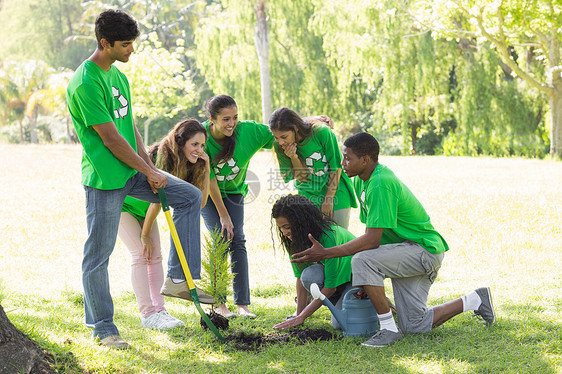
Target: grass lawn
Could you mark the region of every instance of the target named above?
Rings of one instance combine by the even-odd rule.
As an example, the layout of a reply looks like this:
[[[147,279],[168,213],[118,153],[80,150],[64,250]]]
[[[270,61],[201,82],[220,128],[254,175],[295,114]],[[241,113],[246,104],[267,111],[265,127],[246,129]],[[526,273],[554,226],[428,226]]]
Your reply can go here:
[[[119,240],[110,262],[110,279],[115,305],[115,321],[122,335],[133,347],[127,351],[114,351],[97,345],[83,322],[80,273],[83,243],[86,235],[83,188],[80,183],[80,146],[33,146],[1,145],[0,198],[0,302],[13,323],[55,356],[57,371],[73,373],[177,373],[240,372],[337,373],[350,372],[395,373],[562,373],[562,162],[516,159],[422,157],[381,157],[381,162],[389,166],[410,188],[426,208],[437,228],[451,247],[429,296],[429,305],[436,305],[460,296],[482,285],[490,285],[499,319],[496,324],[486,329],[466,312],[428,334],[410,335],[390,347],[371,349],[361,347],[362,337],[299,345],[295,342],[265,347],[258,353],[238,351],[217,341],[212,334],[201,329],[197,310],[190,303],[167,298],[167,309],[175,316],[187,322],[185,327],[166,332],[142,329],[129,277],[129,254]],[[252,309],[259,317],[254,320],[235,319],[231,324],[231,329],[269,333],[272,326],[294,311],[294,281],[287,257],[279,248],[273,249],[271,233],[270,208],[276,197],[293,190],[277,179],[272,153],[264,152],[257,154],[249,168],[259,179],[260,192],[253,201],[247,200],[245,228],[250,265]],[[331,329],[328,308],[323,308],[305,322],[304,327]],[[364,228],[354,209],[349,230],[359,236]],[[159,224],[165,253],[169,245],[165,219],[161,214]]]

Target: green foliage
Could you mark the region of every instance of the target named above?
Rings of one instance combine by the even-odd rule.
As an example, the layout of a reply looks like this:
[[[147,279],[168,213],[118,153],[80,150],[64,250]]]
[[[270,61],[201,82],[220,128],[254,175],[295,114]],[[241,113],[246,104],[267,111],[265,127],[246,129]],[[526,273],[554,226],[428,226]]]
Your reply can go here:
[[[69,125],[69,117],[66,106],[66,87],[72,73],[66,69],[61,69],[57,71],[41,60],[27,60],[14,58],[0,62],[0,111],[2,115],[3,134],[7,137],[9,141],[21,143],[30,141],[55,142],[63,140],[68,141],[72,136]]]
[[[63,0],[55,1],[33,0],[3,0],[0,9],[0,22],[3,26],[0,30],[0,35],[4,41],[3,47],[0,51],[0,60],[15,55],[28,59],[40,59],[45,61],[51,66],[75,69],[91,52],[95,44],[95,36],[83,37],[84,26],[80,23],[83,0]]]
[[[206,9],[207,15],[202,20],[195,33],[195,57],[197,64],[212,90],[216,94],[226,94],[234,97],[239,107],[239,115],[241,119],[254,119],[261,118],[260,85],[259,65],[254,45],[254,29],[255,19],[251,1],[232,1],[226,0],[212,5]]]
[[[183,49],[179,48],[169,51],[162,47],[155,32],[149,34],[146,41],[139,43],[135,52],[128,63],[119,63],[117,67],[124,72],[132,83],[133,106],[135,115],[142,118],[166,117],[170,118],[175,116],[181,111],[194,105],[197,98],[195,91],[195,86],[192,80],[192,72],[187,69],[180,59]]]
[[[218,303],[224,302],[224,298],[228,295],[230,286],[234,276],[231,271],[228,253],[230,242],[224,239],[219,228],[210,232],[210,237],[205,235],[205,241],[203,247],[203,258],[201,263],[203,271],[201,282],[199,282],[201,289],[211,296],[214,296]]]
[[[309,0],[296,2],[289,0],[267,2],[268,22],[270,43],[269,60],[273,108],[288,106],[305,115],[328,112],[331,108],[335,90],[322,46],[323,42],[321,31],[313,18],[315,11],[315,1]],[[223,93],[233,96],[237,101],[241,118],[255,119],[262,118],[261,113],[259,70],[254,38],[255,18],[252,1],[231,1],[225,0],[208,8],[208,14],[196,31],[195,41],[197,48],[195,55],[198,65],[215,93]]]
[[[273,109],[286,105],[305,115],[326,113],[335,119],[338,133],[342,139],[358,131],[369,131],[380,139],[382,152],[388,154],[440,154],[544,157],[552,136],[550,115],[556,108],[549,110],[549,86],[560,64],[560,6],[550,0],[496,2],[447,0],[410,2],[349,0],[278,0],[266,2],[269,33],[269,61]],[[0,20],[5,26],[0,33],[8,43],[0,52],[0,59],[15,54],[27,59],[41,57],[51,66],[76,66],[95,48],[92,21],[100,11],[109,7],[124,9],[139,21],[141,34],[130,62],[121,66],[130,79],[137,123],[149,144],[159,139],[182,117],[204,118],[204,102],[214,94],[229,94],[237,100],[241,119],[261,119],[260,72],[255,43],[255,0],[225,0],[148,2],[144,0],[79,1],[3,0],[0,6]],[[12,109],[7,114],[14,140],[24,141],[31,122]],[[70,139],[69,130],[62,138],[33,122],[43,139]],[[0,89],[0,110],[6,107],[5,90]],[[48,115],[62,117],[57,109]],[[488,37],[483,34],[481,27],[490,33]]]

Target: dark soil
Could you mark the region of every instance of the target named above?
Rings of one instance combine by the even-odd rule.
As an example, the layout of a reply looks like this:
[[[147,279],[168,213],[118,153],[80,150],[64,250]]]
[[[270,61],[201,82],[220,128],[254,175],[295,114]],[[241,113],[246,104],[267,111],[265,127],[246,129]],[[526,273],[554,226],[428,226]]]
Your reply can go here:
[[[229,320],[225,317],[213,311],[207,314],[207,315],[213,324],[220,330],[224,330],[228,329],[229,325]],[[203,319],[204,318],[200,318],[200,324],[204,330],[208,330],[209,328]]]
[[[227,336],[225,336],[225,339],[229,345],[238,350],[258,352],[264,346],[275,344],[282,344],[290,342],[293,342],[297,344],[303,344],[308,341],[314,341],[340,339],[337,335],[323,329],[294,329],[283,333],[274,332],[265,335],[261,333],[247,333],[242,331],[238,331]]]

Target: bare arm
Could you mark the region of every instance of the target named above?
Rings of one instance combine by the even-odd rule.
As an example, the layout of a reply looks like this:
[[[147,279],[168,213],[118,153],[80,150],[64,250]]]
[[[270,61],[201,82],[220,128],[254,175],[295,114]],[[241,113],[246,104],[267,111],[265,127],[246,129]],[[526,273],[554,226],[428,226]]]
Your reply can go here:
[[[329,173],[329,177],[326,194],[322,203],[321,207],[321,211],[332,219],[333,215],[334,197],[336,193],[339,183],[342,171],[340,167],[337,171]]]
[[[205,174],[203,178],[204,182],[201,190],[202,194],[202,198],[201,209],[206,205],[209,195],[210,191],[210,163],[208,155],[204,152],[203,153],[200,157],[200,158],[204,160],[206,164]],[[217,187],[218,189],[218,184]]]
[[[295,288],[296,286],[297,300],[297,315],[301,313],[305,308],[307,305],[307,300],[308,292],[304,287],[300,278],[297,278],[296,281]]]
[[[166,176],[154,167],[150,161],[150,165],[138,154],[134,150],[126,140],[121,135],[112,121],[104,124],[93,125],[93,129],[98,133],[104,144],[111,152],[114,156],[132,168],[140,172],[146,176],[151,187],[155,194],[158,188],[164,188],[167,184],[167,180]],[[141,141],[140,149],[146,154],[144,150],[144,146]]]
[[[384,228],[367,228],[364,234],[346,243],[333,247],[325,248],[313,237],[309,233],[309,237],[313,244],[310,248],[304,251],[294,254],[291,262],[299,263],[302,262],[316,262],[324,259],[349,256],[365,250],[379,248]]]
[[[281,146],[286,157],[290,159],[291,163],[293,178],[302,183],[307,181],[310,173],[309,169],[303,164],[297,153],[297,143],[287,144],[288,145]]]
[[[220,218],[221,226],[221,232],[227,231],[227,240],[231,240],[233,236],[233,224],[228,212],[224,204],[218,185],[217,181],[215,176],[210,182],[210,196],[216,208]]]
[[[307,122],[312,124],[313,123],[320,122],[324,123],[332,129],[334,129],[334,123],[332,119],[326,115],[317,115],[319,116],[314,116],[304,117],[303,120]]]
[[[150,235],[153,226],[160,211],[160,204],[155,203],[151,203],[148,209],[144,220],[142,223],[141,237],[141,241],[143,245],[143,256],[149,261],[151,260],[154,247],[154,244]]]
[[[306,319],[310,316],[324,304],[320,299],[316,299],[310,302],[295,318],[293,318],[285,321],[272,327],[275,329],[286,329],[292,327],[298,326],[303,324]],[[332,296],[335,292],[337,288],[332,288],[322,287],[321,292],[327,297]],[[306,292],[304,298],[306,299]]]

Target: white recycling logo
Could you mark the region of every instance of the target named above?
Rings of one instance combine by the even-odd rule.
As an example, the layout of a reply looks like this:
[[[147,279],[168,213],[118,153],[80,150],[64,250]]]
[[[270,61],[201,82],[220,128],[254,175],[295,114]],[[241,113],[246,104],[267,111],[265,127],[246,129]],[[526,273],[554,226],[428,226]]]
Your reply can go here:
[[[363,208],[363,209],[367,211],[368,209],[368,208],[365,202],[366,200],[366,194],[365,190],[363,190],[360,196],[360,201]]]
[[[237,164],[236,160],[232,158],[227,161],[223,161],[218,164],[214,167],[214,170],[217,180],[221,182],[226,180],[227,181],[231,181],[237,177],[240,171],[240,167]],[[230,167],[230,173],[227,172],[220,175],[222,171],[225,166]]]
[[[119,108],[114,110],[114,114],[116,119],[124,118],[128,113],[129,107],[129,103],[127,99],[120,93],[119,89],[113,86],[112,87],[113,97],[118,99],[119,104]]]
[[[308,168],[312,174],[320,177],[323,176],[328,173],[329,168],[328,167],[326,156],[321,154],[320,152],[314,152],[309,156],[305,159],[305,163]],[[323,167],[318,170],[317,170],[313,167],[315,162],[317,162],[320,161],[323,163]]]

